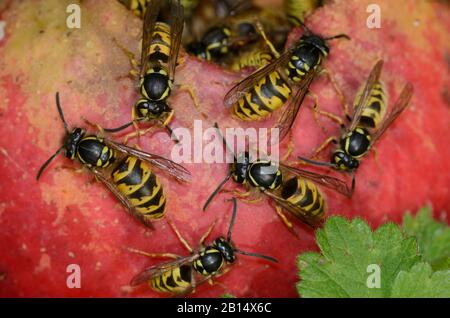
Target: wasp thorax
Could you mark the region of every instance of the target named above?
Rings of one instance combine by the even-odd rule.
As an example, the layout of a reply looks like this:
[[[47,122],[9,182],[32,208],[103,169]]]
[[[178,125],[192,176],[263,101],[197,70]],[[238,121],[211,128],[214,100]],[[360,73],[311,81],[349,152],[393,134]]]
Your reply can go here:
[[[231,33],[230,29],[226,27],[213,27],[203,36],[202,41],[210,55],[217,58],[228,52],[228,45],[227,47],[229,37]]]
[[[257,33],[257,32],[253,23],[245,22],[238,24],[238,28],[237,26],[239,36],[243,36],[241,37],[256,35]]]
[[[268,189],[272,190],[276,189],[280,187],[282,183],[282,176],[281,172],[275,164],[270,161],[264,161],[263,160],[252,163],[248,171],[249,180],[252,186],[259,187],[263,189]]]
[[[359,157],[365,154],[369,150],[371,143],[371,138],[369,132],[364,128],[358,127],[346,135],[341,141],[341,146],[345,151],[347,153],[351,156],[355,157]]]
[[[223,260],[224,258],[221,252],[214,246],[208,246],[201,252],[199,257],[195,263],[194,261],[194,266],[195,270],[205,276],[213,274],[220,270],[223,265]]]
[[[76,128],[72,131],[73,132],[67,136],[65,143],[65,148],[64,146],[65,151],[65,155],[67,158],[74,159],[77,151],[78,144],[85,134],[84,130],[80,128]]]
[[[223,237],[219,237],[214,241],[213,246],[219,250],[225,260],[229,263],[233,263],[235,260],[234,248],[232,247],[231,243],[226,240]]]
[[[324,39],[319,36],[315,35],[310,35],[306,36],[303,36],[302,39],[303,42],[311,45],[320,51],[322,55],[327,56],[329,53],[329,48],[326,43]]]
[[[338,169],[345,170],[353,170],[359,167],[359,161],[343,151],[344,150],[336,150],[333,154],[331,160],[333,164],[335,164]]]
[[[172,111],[165,101],[166,100],[153,101],[145,99],[142,99],[137,102],[135,106],[135,110],[137,118],[156,119],[160,118],[162,114]]]
[[[154,101],[166,99],[170,94],[170,80],[167,71],[162,68],[158,67],[152,67],[145,75],[142,80],[141,85],[141,94],[148,99]]]

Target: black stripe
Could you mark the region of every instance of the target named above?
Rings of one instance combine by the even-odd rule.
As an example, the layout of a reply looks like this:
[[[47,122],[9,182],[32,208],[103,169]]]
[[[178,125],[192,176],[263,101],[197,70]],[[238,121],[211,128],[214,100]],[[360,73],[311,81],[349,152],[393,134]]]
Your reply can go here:
[[[150,172],[151,171],[146,171],[147,173],[151,173],[151,174],[148,180],[136,191],[129,195],[128,196],[129,198],[134,199],[140,199],[146,196],[148,196],[152,195],[153,191],[156,186],[156,176],[155,174]]]

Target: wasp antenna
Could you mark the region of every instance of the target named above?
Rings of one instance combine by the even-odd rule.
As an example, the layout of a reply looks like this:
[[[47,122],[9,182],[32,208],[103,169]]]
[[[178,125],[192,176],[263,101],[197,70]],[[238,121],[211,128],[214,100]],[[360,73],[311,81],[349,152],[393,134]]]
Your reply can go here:
[[[46,161],[41,167],[38,172],[37,177],[36,175],[36,180],[39,180],[40,177],[43,172],[50,162],[64,149],[64,146],[61,146],[50,158],[46,160]]]
[[[351,39],[348,35],[344,34],[339,34],[337,35],[323,39],[325,40],[326,40],[326,41],[340,38],[344,38],[348,40],[352,40]]]
[[[296,157],[302,161],[306,162],[306,163],[318,166],[322,166],[335,167],[335,164],[327,162],[323,162],[317,161],[300,156]]]
[[[114,128],[103,128],[103,130],[109,133],[113,133],[123,130],[127,128],[133,124],[133,121],[129,122],[121,126]]]
[[[243,251],[238,249],[234,249],[234,252],[244,255],[255,257],[263,259],[276,263],[278,263],[278,260],[272,257],[256,253],[254,253]]]
[[[59,92],[56,92],[56,96],[55,96],[57,108],[61,119],[64,125],[64,130],[65,128],[66,133],[69,133],[69,131],[67,123],[64,117],[64,115],[60,102],[59,96]]]
[[[214,123],[214,127],[216,128],[217,132],[221,138],[225,147],[226,147],[227,151],[233,155],[234,160],[236,160],[237,159],[235,154],[234,153],[234,152],[229,146],[226,141],[226,140],[222,134],[218,125],[217,123],[218,122]]]
[[[207,211],[206,210],[208,206],[212,200],[226,183],[230,178],[232,174],[230,171],[227,175],[218,186],[214,191],[209,197],[203,207],[203,211]]]
[[[237,210],[237,200],[236,198],[232,198],[233,204],[233,208],[232,217],[231,219],[229,228],[227,236],[227,241],[230,242],[231,240],[232,229],[235,221]]]

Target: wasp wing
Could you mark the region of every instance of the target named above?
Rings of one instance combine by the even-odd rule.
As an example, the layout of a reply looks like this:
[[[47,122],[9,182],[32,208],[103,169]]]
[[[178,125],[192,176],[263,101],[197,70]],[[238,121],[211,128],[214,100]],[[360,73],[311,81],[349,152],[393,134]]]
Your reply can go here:
[[[183,257],[153,266],[147,268],[138,274],[134,277],[132,279],[130,283],[131,286],[136,286],[146,282],[156,277],[160,276],[169,271],[175,268],[180,267],[184,265],[188,265],[191,266],[194,261],[199,257],[199,253]]]
[[[162,0],[150,0],[147,5],[143,23],[142,49],[141,54],[141,70],[140,74],[142,78],[147,71],[149,62],[148,57],[148,50],[152,39],[151,38],[153,34],[154,28],[156,24],[162,4]]]
[[[306,95],[309,89],[311,83],[316,74],[316,71],[312,71],[298,84],[299,86],[295,94],[291,99],[286,107],[285,107],[283,112],[278,121],[276,128],[280,129],[279,130],[279,138],[280,142],[284,139],[292,127]]]
[[[169,79],[173,82],[175,74],[175,69],[177,65],[179,50],[181,43],[182,36],[184,24],[184,11],[183,7],[179,2],[179,0],[172,0],[171,17],[170,33],[171,41],[170,55],[169,62]]]
[[[395,104],[390,112],[386,117],[379,129],[375,133],[373,137],[373,145],[377,141],[386,130],[395,120],[403,111],[408,105],[413,93],[413,87],[411,83],[406,84],[401,93]]]
[[[285,52],[278,58],[271,63],[261,68],[242,80],[237,84],[225,95],[224,99],[224,103],[226,107],[231,107],[250,90],[251,90],[258,81],[263,78],[267,75],[273,72],[279,67],[286,64],[292,55],[292,49]]]
[[[379,80],[381,72],[383,65],[383,60],[379,60],[375,65],[372,70],[368,78],[361,94],[359,97],[358,103],[355,107],[353,113],[351,122],[349,126],[348,131],[354,130],[359,123],[362,114],[365,109],[368,105],[370,94],[373,87]]]
[[[127,209],[137,220],[144,224],[148,227],[152,229],[154,228],[151,221],[145,218],[144,218],[142,214],[137,212],[135,208],[128,199],[125,195],[120,192],[115,184],[111,181],[110,177],[106,176],[103,171],[93,167],[89,169],[101,183],[102,182],[115,196]]]
[[[299,219],[306,224],[314,228],[320,226],[323,219],[315,217],[311,215],[306,211],[300,207],[292,204],[278,195],[268,190],[264,190],[263,193],[275,201],[276,205],[277,204],[289,212],[294,216]]]
[[[281,163],[280,164],[281,169],[287,171],[292,174],[296,176],[308,179],[315,183],[333,190],[345,196],[350,198],[353,193],[352,189],[343,181],[337,178],[330,176],[292,167]]]
[[[153,154],[149,153],[109,140],[105,140],[105,143],[109,146],[119,151],[136,157],[166,172],[178,180],[184,182],[191,182],[191,173],[187,169],[180,165],[166,158]]]

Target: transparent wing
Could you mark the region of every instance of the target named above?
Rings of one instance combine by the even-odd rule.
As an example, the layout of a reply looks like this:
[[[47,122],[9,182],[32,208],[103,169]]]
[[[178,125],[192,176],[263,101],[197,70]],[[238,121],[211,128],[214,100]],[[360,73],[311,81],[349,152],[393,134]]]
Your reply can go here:
[[[375,65],[372,70],[369,76],[365,86],[362,92],[357,106],[355,107],[350,125],[349,126],[348,131],[354,130],[359,123],[362,114],[364,110],[368,105],[370,94],[373,87],[379,80],[381,72],[383,65],[383,60],[379,60]]]
[[[326,187],[335,191],[345,196],[350,198],[352,196],[352,192],[351,188],[343,181],[339,179],[334,177],[305,170],[288,166],[284,164],[280,163],[280,168],[296,176],[308,179],[312,181],[316,184]]]
[[[315,217],[311,215],[306,211],[300,207],[292,204],[278,195],[272,192],[265,190],[263,193],[272,199],[280,206],[289,212],[295,217],[299,219],[306,224],[314,228],[319,227],[322,223],[322,219]]]
[[[148,67],[148,62],[149,62],[147,57],[152,35],[162,4],[162,0],[150,0],[147,5],[143,23],[142,51],[141,52],[141,71],[140,73],[141,77],[145,75]]]
[[[283,112],[278,121],[276,128],[280,129],[279,130],[279,138],[280,142],[284,139],[292,127],[294,123],[296,117],[300,109],[304,99],[309,89],[311,83],[317,72],[313,71],[306,76],[298,86],[297,90],[294,96],[290,99],[289,103],[285,107]]]
[[[115,196],[128,210],[137,220],[144,224],[148,227],[152,229],[154,228],[151,221],[147,219],[145,219],[141,213],[138,213],[126,196],[122,194],[108,176],[105,175],[103,171],[95,168],[90,168],[90,171],[96,176],[97,180],[101,181]]]
[[[408,83],[404,87],[400,95],[395,104],[390,112],[386,117],[379,129],[375,133],[373,139],[373,144],[381,137],[386,130],[395,120],[403,111],[408,105],[413,93],[413,88],[412,84]]]
[[[153,266],[147,268],[138,274],[134,277],[132,279],[130,283],[131,286],[136,286],[141,284],[147,282],[153,278],[160,276],[166,272],[178,267],[185,265],[191,265],[199,257],[199,253],[183,257]]]
[[[136,157],[166,172],[178,180],[184,182],[191,182],[191,173],[187,169],[180,165],[166,158],[153,154],[149,153],[130,147],[114,142],[110,140],[105,140],[105,143],[109,146],[119,151]]]
[[[184,23],[184,11],[183,7],[178,0],[172,0],[171,17],[170,33],[171,39],[170,58],[169,63],[169,79],[173,82],[175,74],[175,70],[177,63],[178,56],[181,43],[182,36]]]
[[[274,71],[279,67],[285,65],[292,55],[292,49],[285,52],[278,58],[271,63],[258,70],[241,81],[237,84],[225,95],[224,100],[224,105],[227,107],[231,107],[254,86],[254,84],[267,75]]]

